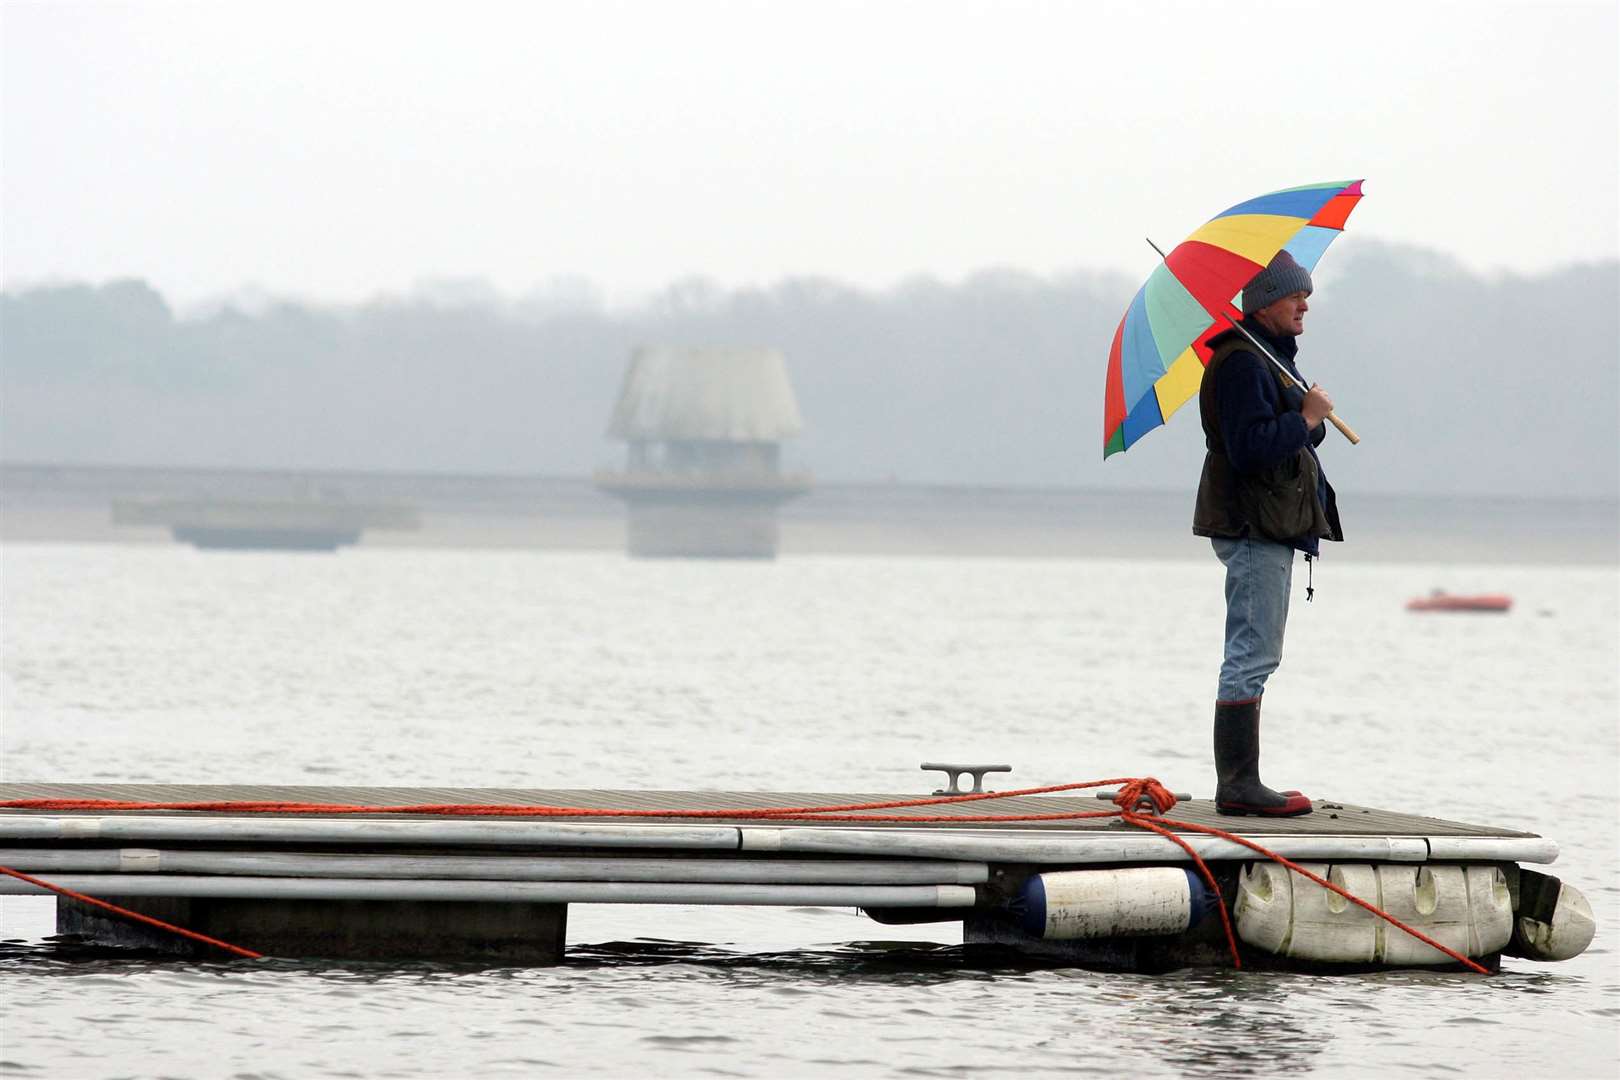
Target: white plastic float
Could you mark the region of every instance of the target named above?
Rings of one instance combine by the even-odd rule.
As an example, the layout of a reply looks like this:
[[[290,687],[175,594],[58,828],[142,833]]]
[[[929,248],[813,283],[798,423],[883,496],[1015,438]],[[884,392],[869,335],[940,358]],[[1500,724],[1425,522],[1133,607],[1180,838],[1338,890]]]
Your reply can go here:
[[[1413,966],[1447,964],[1449,957],[1343,897],[1280,865],[1256,862],[1243,870],[1233,910],[1237,933],[1244,942],[1282,957],[1317,962]],[[1305,868],[1467,957],[1476,958],[1504,952],[1514,938],[1515,906],[1506,873],[1493,865],[1427,865],[1303,864]],[[1512,951],[1533,959],[1569,959],[1583,950],[1593,937],[1590,907],[1576,889],[1539,874],[1561,887],[1540,915],[1519,918],[1524,947]]]
[[[1015,906],[1022,930],[1041,940],[1072,940],[1179,934],[1198,924],[1216,902],[1199,876],[1193,870],[1177,867],[1141,867],[1035,874],[1025,882]]]
[[[1509,953],[1532,960],[1553,962],[1571,959],[1584,951],[1595,937],[1595,919],[1589,902],[1579,890],[1555,877],[1521,869],[1516,923]]]

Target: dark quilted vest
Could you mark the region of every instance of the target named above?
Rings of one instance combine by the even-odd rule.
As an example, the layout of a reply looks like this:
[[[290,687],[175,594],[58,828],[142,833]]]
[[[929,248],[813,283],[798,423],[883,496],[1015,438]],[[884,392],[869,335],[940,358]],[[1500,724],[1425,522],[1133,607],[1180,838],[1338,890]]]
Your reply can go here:
[[[1219,368],[1231,354],[1240,350],[1252,351],[1252,347],[1240,337],[1225,343],[1215,351],[1206,367],[1199,390],[1199,407],[1202,425],[1206,438],[1206,453],[1196,499],[1192,532],[1202,536],[1236,538],[1248,535],[1249,527],[1239,506],[1236,474],[1227,455],[1220,431],[1219,416],[1214,387]]]

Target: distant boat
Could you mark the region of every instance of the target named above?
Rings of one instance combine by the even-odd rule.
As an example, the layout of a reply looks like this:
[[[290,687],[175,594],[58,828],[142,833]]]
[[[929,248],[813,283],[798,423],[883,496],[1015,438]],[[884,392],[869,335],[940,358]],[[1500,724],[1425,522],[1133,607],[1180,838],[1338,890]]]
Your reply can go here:
[[[1436,589],[1429,596],[1416,598],[1408,601],[1405,609],[1416,612],[1456,612],[1507,613],[1511,608],[1512,598],[1503,594],[1454,595]]]
[[[190,498],[123,498],[113,501],[113,522],[122,525],[160,525],[169,527],[176,540],[203,549],[240,550],[334,551],[340,546],[356,544],[367,528],[414,529],[420,525],[416,508],[403,504],[360,503],[329,495],[298,498],[236,498],[203,496]]]

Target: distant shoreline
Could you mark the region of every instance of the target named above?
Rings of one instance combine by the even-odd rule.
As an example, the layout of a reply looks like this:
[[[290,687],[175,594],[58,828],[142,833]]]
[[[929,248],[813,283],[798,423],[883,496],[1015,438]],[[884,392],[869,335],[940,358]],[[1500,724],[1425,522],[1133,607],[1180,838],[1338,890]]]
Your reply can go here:
[[[110,506],[116,498],[168,495],[231,498],[326,497],[408,504],[420,512],[421,528],[411,531],[368,531],[361,546],[559,550],[624,550],[623,508],[584,477],[511,476],[0,464],[0,542],[172,543],[164,527],[114,525]],[[1190,533],[1191,493],[882,483],[821,485],[782,509],[781,555],[832,554],[1070,558],[1192,559],[1205,557],[1208,547]],[[1620,565],[1620,501],[1368,495],[1342,494],[1349,540],[1326,551],[1331,562],[1386,562]]]

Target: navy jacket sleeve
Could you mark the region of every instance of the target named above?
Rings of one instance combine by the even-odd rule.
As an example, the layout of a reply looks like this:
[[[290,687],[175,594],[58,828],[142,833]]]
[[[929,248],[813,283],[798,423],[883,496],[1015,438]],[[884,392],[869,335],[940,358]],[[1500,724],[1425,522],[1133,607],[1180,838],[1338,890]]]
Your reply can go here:
[[[1301,412],[1289,411],[1277,416],[1280,400],[1277,379],[1266,367],[1266,362],[1251,352],[1239,351],[1228,357],[1218,372],[1217,393],[1221,434],[1230,461],[1238,472],[1257,472],[1273,467],[1308,444],[1309,433]]]

